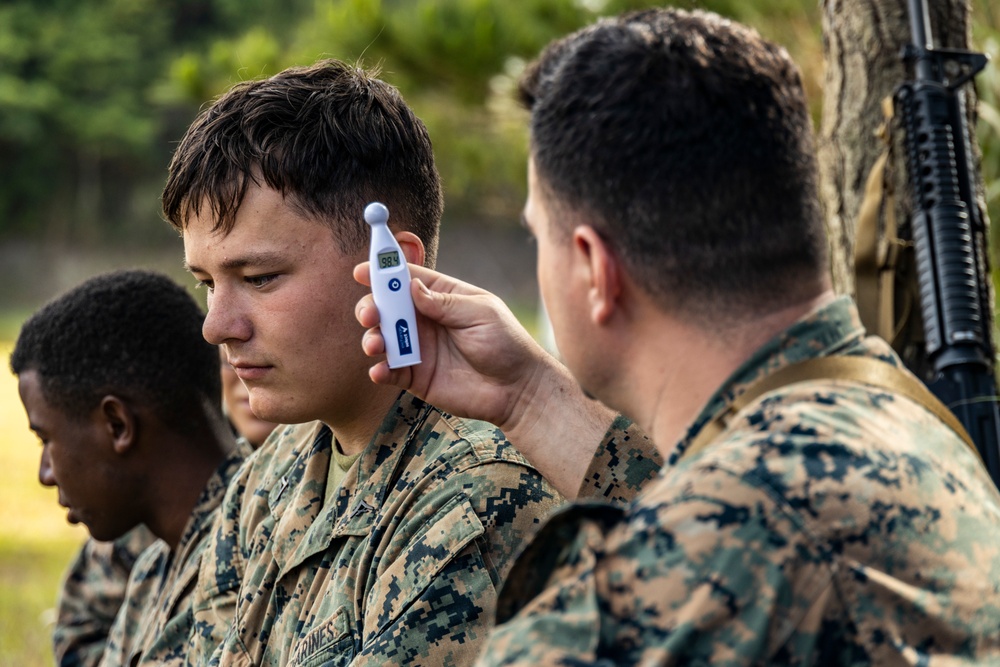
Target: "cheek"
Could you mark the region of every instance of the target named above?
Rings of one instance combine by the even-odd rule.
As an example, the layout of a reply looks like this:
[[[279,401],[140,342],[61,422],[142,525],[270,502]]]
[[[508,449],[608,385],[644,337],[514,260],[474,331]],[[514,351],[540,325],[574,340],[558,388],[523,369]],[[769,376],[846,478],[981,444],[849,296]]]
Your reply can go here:
[[[67,471],[75,471],[77,466],[73,459],[71,452],[67,452],[63,447],[54,443],[47,448],[47,456],[43,456],[43,465],[48,464],[49,471],[54,480],[57,485],[62,486],[67,483],[72,486],[73,484],[75,475],[66,475]]]

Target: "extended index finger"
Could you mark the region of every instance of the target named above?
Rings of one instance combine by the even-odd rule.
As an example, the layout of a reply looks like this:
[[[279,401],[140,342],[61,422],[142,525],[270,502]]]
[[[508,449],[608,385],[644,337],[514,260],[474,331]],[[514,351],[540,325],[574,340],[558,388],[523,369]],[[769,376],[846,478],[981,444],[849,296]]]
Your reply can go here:
[[[412,278],[419,278],[429,290],[441,293],[469,295],[489,294],[486,290],[426,267],[410,264],[409,267]]]

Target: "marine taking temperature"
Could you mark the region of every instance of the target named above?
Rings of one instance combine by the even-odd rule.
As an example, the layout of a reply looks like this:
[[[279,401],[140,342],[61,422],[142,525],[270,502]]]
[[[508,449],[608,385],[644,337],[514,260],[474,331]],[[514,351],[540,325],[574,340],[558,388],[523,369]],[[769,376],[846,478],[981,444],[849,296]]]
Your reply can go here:
[[[365,208],[364,219],[372,231],[369,257],[371,286],[374,300],[380,316],[380,327],[385,343],[388,365],[392,369],[415,365],[421,362],[415,310],[410,291],[410,275],[405,258],[398,243],[387,226],[389,212],[386,206],[374,201]]]

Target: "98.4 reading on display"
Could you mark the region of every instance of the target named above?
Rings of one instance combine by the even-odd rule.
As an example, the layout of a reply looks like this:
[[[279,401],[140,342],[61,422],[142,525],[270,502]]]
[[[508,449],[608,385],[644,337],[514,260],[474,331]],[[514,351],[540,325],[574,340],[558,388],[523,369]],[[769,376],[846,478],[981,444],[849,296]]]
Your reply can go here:
[[[379,268],[383,269],[395,267],[400,265],[399,253],[396,251],[392,251],[378,254],[378,258]]]

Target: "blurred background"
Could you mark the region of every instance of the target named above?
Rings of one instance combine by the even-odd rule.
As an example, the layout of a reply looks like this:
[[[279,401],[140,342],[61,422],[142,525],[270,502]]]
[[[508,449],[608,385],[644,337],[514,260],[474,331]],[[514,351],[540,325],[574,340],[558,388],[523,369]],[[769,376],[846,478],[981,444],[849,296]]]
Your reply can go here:
[[[551,39],[605,15],[660,4],[635,0],[51,0],[0,0],[0,352],[5,362],[22,320],[44,301],[92,275],[109,269],[140,266],[165,271],[193,289],[194,281],[183,273],[181,241],[160,216],[159,198],[171,152],[200,107],[238,81],[269,76],[290,65],[304,65],[326,56],[380,68],[384,79],[397,86],[429,127],[445,188],[446,205],[440,256],[441,269],[499,293],[533,330],[538,309],[533,249],[517,222],[525,193],[526,117],[513,100],[512,89],[525,64]],[[41,488],[36,474],[39,446],[28,429],[11,374],[0,370],[0,665],[50,665],[49,626],[61,571],[86,532],[66,525],[53,490]],[[669,4],[713,10],[749,24],[787,47],[802,69],[817,127],[820,115],[823,74],[819,3],[815,0],[706,0]],[[1000,7],[992,0],[972,0],[973,47],[990,53],[994,62],[978,79],[980,102],[979,138],[991,220],[1000,220]]]

